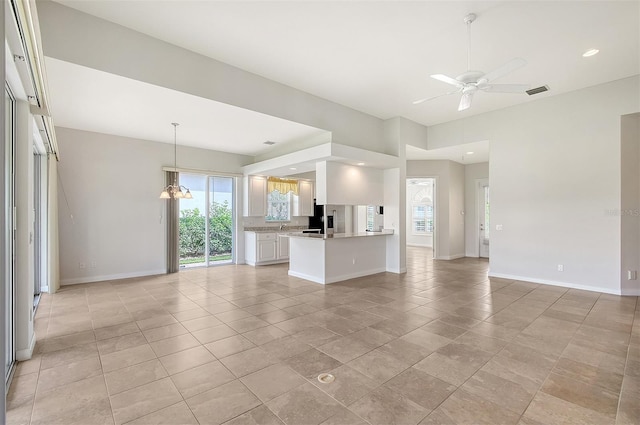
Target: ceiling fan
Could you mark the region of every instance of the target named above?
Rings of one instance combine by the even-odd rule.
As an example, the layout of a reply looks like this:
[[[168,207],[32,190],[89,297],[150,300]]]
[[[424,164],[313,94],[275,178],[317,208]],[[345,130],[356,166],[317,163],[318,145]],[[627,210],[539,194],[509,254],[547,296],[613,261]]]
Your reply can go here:
[[[458,93],[462,94],[458,109],[459,112],[468,109],[471,105],[474,94],[479,91],[499,93],[523,93],[531,86],[523,84],[493,84],[493,81],[510,73],[524,66],[527,62],[521,58],[515,58],[498,68],[490,72],[486,73],[479,71],[471,70],[470,64],[471,60],[471,24],[475,21],[477,17],[473,12],[464,17],[464,21],[467,26],[468,39],[467,66],[468,71],[454,78],[441,74],[430,75],[430,77],[451,85],[457,88],[452,91],[432,97],[420,99],[413,102],[413,104],[418,104],[444,96]]]

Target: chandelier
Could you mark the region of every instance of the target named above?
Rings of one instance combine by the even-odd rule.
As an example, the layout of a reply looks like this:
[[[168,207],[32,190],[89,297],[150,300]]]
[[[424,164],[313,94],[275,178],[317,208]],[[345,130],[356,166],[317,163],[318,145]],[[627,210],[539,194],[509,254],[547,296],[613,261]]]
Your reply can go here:
[[[177,127],[180,123],[171,123],[174,127],[174,171],[175,171],[173,184],[166,186],[160,195],[160,199],[192,199],[192,195],[189,189],[182,185],[179,185],[177,181]],[[184,188],[186,192],[182,192]]]

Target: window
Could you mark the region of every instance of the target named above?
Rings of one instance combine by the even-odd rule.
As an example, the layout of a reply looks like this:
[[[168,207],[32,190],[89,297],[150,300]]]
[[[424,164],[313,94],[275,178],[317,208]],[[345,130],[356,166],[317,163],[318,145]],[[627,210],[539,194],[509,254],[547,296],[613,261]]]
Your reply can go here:
[[[375,208],[372,204],[367,206],[367,210],[366,219],[367,219],[366,224],[366,230],[368,231],[372,231],[374,230],[375,222]]]
[[[425,234],[433,232],[433,206],[425,204],[413,204],[412,207],[412,229],[414,234]]]
[[[267,214],[265,220],[268,221],[290,221],[291,217],[291,191],[284,194],[280,193],[277,189],[267,194]]]

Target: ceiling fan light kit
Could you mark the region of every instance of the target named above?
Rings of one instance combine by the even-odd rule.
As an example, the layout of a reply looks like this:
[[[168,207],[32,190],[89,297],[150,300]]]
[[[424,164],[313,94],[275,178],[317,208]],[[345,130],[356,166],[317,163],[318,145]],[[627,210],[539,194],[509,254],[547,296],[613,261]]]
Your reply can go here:
[[[456,87],[456,90],[445,93],[435,96],[414,101],[413,104],[418,104],[448,95],[460,93],[461,95],[458,111],[463,111],[471,107],[474,94],[479,91],[498,93],[517,93],[524,94],[530,86],[525,84],[493,84],[494,80],[502,77],[526,65],[527,62],[521,58],[514,58],[500,67],[487,73],[471,69],[471,24],[476,20],[477,14],[470,13],[465,16],[463,20],[467,27],[468,40],[467,47],[467,71],[454,78],[443,74],[434,74],[429,77]]]

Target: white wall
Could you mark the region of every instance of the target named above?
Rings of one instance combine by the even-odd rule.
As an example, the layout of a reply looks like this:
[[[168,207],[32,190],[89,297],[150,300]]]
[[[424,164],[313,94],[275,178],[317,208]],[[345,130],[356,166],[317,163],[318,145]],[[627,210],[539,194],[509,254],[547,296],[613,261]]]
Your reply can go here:
[[[489,162],[465,165],[465,229],[465,256],[472,257],[479,257],[479,217],[477,193],[477,180],[489,178]]]
[[[620,216],[606,215],[606,211],[618,208],[621,202],[620,171],[620,116],[640,111],[640,78],[637,76],[531,102],[513,107],[435,126],[429,128],[429,147],[434,148],[490,139],[490,161],[492,217],[491,252],[491,275],[620,294]],[[557,271],[557,264],[564,264],[564,272]],[[494,231],[497,224],[503,225],[503,231]]]
[[[329,161],[316,162],[316,198],[319,205],[335,204],[350,205],[384,205],[383,176],[383,170],[362,166],[357,166]]]
[[[623,294],[634,295],[640,295],[640,280],[628,280],[628,271],[640,271],[640,114],[622,116],[621,123],[621,205],[619,214],[621,215],[621,288]],[[615,215],[618,211],[611,211]]]
[[[329,101],[209,58],[121,26],[64,6],[55,2],[46,1],[37,3],[44,51],[47,56],[164,87],[319,128],[332,132],[332,141],[338,143],[384,153],[386,148],[383,139],[383,121],[375,117]],[[274,157],[315,144],[325,143],[327,139],[319,139],[310,144],[295,143],[272,150]]]
[[[164,185],[164,174],[161,167],[173,164],[173,145],[63,128],[56,128],[60,148],[59,179],[62,184],[59,191],[60,278],[62,284],[85,282],[162,273],[166,273],[166,232],[165,201],[157,198]],[[251,161],[249,157],[186,147],[178,147],[178,166],[191,169],[240,173],[240,167]],[[86,268],[79,268],[79,263],[84,263]]]

